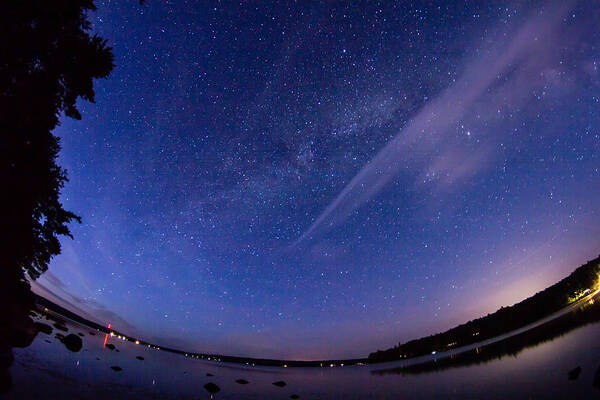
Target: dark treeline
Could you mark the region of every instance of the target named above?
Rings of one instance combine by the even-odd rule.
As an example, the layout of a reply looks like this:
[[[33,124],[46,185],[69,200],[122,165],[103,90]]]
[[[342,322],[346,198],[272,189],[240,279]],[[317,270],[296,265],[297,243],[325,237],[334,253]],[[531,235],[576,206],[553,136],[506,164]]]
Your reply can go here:
[[[391,374],[419,374],[466,366],[484,364],[508,356],[515,356],[523,350],[558,338],[580,327],[600,321],[600,301],[585,303],[579,308],[534,328],[494,343],[447,357],[417,364],[373,371],[374,374],[382,375]]]
[[[578,268],[566,278],[529,298],[510,307],[503,307],[494,313],[471,321],[444,332],[407,342],[386,350],[379,350],[370,354],[368,359],[370,363],[391,361],[421,356],[483,341],[517,329],[539,320],[563,308],[583,294],[588,289],[596,291],[600,274],[600,256]]]
[[[106,333],[110,333],[111,329],[110,331],[108,328],[80,316],[62,307],[57,304],[38,295],[32,292],[34,298],[37,305],[42,309],[46,308],[54,312],[72,320],[76,322],[94,329],[101,332]]]

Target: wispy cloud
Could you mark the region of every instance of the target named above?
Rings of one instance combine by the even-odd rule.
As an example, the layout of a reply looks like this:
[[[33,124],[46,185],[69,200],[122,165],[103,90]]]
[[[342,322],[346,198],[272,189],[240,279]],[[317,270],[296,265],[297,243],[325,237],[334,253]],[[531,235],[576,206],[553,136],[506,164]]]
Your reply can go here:
[[[422,156],[421,162],[415,162],[411,172],[419,179],[424,175],[433,172],[445,178],[438,181],[440,185],[447,185],[459,181],[461,177],[473,175],[484,167],[488,158],[485,154],[460,154],[450,139],[453,129],[458,122],[469,117],[476,110],[479,114],[479,122],[496,117],[497,104],[502,103],[514,106],[526,99],[543,78],[543,73],[547,70],[557,44],[548,38],[555,34],[563,17],[569,9],[566,4],[535,12],[522,27],[513,33],[502,30],[486,38],[460,78],[422,108],[406,125],[404,129],[384,146],[369,163],[361,169],[300,237],[294,244],[298,245],[311,238],[318,229],[326,229],[342,222],[348,215],[374,196],[396,176],[407,160],[417,154]],[[423,160],[431,160],[423,166]]]
[[[85,318],[103,325],[110,323],[117,329],[125,331],[129,334],[138,334],[137,329],[129,322],[116,313],[108,309],[101,304],[92,299],[85,299],[74,295],[69,292],[69,288],[55,275],[51,271],[47,271],[37,280],[32,283],[32,290],[37,294],[48,299],[65,308]]]

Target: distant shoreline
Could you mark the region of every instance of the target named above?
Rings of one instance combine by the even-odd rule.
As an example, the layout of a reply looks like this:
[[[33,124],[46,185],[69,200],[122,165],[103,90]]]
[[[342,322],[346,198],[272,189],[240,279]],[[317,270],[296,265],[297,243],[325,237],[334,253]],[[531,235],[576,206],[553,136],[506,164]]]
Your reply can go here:
[[[42,309],[45,308],[74,321],[104,333],[120,339],[159,350],[177,354],[187,357],[200,359],[205,361],[224,362],[246,365],[257,366],[288,367],[338,367],[354,365],[364,365],[368,362],[367,358],[336,360],[314,360],[310,361],[292,360],[268,359],[232,356],[216,354],[189,352],[177,349],[162,346],[129,336],[115,329],[109,329],[94,322],[80,316],[49,300],[41,296],[34,293],[36,302]]]
[[[254,366],[289,367],[339,367],[355,365],[368,365],[413,359],[439,353],[442,358],[448,350],[458,350],[464,347],[467,352],[469,346],[484,346],[502,341],[506,339],[493,340],[512,333],[541,325],[554,317],[563,315],[578,304],[596,296],[600,291],[598,279],[600,279],[600,256],[577,269],[566,278],[531,297],[510,307],[504,307],[496,312],[438,334],[410,341],[390,349],[373,353],[364,358],[317,360],[306,361],[244,357],[205,353],[190,352],[162,346],[129,336],[117,330],[108,328],[82,317],[39,295],[34,294],[37,304],[60,315],[121,340],[127,341],[152,348],[206,361],[221,362]],[[570,302],[564,303],[563,297],[577,295],[581,296]],[[502,324],[498,326],[498,320],[509,320],[512,324]],[[523,318],[520,314],[526,314],[529,320]],[[537,310],[535,314],[531,314],[531,309]],[[539,303],[543,304],[547,307],[538,307]],[[441,345],[449,342],[451,346]],[[552,298],[554,302],[549,302],[548,298]],[[463,334],[468,330],[468,336]],[[524,320],[528,323],[519,323]]]
[[[600,323],[600,303],[598,299],[600,291],[597,291],[582,299],[577,304],[569,306],[557,313],[530,326],[517,330],[498,338],[452,350],[416,363],[407,363],[390,367],[373,370],[372,373],[377,375],[394,374],[406,375],[413,374],[421,374],[455,368],[486,364],[510,356],[515,357],[526,349],[535,347],[544,343],[553,341],[587,325]]]

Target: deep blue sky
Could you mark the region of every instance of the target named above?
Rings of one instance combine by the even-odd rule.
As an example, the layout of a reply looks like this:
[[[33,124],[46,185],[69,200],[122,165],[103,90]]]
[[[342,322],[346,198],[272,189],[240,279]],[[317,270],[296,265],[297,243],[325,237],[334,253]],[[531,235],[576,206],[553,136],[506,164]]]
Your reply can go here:
[[[63,239],[63,252],[38,282],[70,306],[118,329],[164,344],[192,350],[264,357],[315,358],[365,356],[370,351],[441,330],[524,299],[570,273],[577,266],[600,253],[600,47],[600,11],[594,2],[536,5],[529,2],[445,2],[297,3],[222,3],[113,1],[98,3],[99,10],[90,16],[94,29],[112,45],[117,65],[108,79],[96,82],[96,104],[81,103],[82,121],[64,120],[56,132],[62,139],[61,162],[71,177],[61,196],[66,207],[82,216],[83,224],[71,226],[75,240]]]

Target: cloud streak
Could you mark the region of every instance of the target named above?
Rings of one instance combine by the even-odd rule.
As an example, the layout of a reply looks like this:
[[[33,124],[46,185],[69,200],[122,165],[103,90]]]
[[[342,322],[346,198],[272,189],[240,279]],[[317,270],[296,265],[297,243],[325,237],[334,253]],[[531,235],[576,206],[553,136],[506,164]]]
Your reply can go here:
[[[139,332],[131,323],[106,307],[92,299],[85,299],[74,295],[69,292],[69,288],[55,275],[50,271],[46,271],[39,280],[31,282],[32,291],[41,296],[85,318],[93,321],[102,325],[110,323],[117,329],[124,330],[131,334],[138,334]]]
[[[556,44],[548,39],[557,29],[569,6],[563,4],[546,10],[537,12],[508,40],[511,36],[501,32],[485,41],[484,48],[469,65],[459,79],[426,105],[406,124],[405,128],[383,147],[370,162],[363,167],[296,241],[294,247],[306,241],[319,230],[339,224],[351,213],[374,196],[395,177],[403,166],[403,162],[412,154],[429,154],[448,137],[452,127],[476,106],[481,109],[479,102],[485,99],[492,105],[501,97],[506,101],[516,98],[524,99],[546,67],[541,65]],[[467,157],[463,166],[461,157],[444,155],[442,160],[435,161],[416,176],[421,176],[431,170],[446,170],[457,177],[471,175],[483,166],[485,157]],[[518,80],[519,86],[504,82],[506,77]],[[536,77],[528,81],[524,80],[524,76]],[[449,184],[456,179],[451,179],[441,183]],[[493,46],[489,43],[501,43]]]

